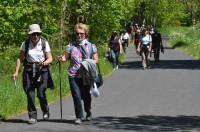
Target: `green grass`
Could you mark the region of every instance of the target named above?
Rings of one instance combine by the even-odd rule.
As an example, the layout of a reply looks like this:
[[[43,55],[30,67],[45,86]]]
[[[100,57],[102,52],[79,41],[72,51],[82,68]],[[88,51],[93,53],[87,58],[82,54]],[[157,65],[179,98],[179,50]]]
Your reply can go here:
[[[200,59],[200,40],[199,35],[200,37],[200,31],[198,27],[194,29],[191,27],[171,27],[169,31],[170,43],[171,47],[174,48],[175,48],[191,56],[195,59]]]
[[[0,112],[0,117],[4,119],[14,116],[23,112],[26,111],[26,107],[27,103],[25,94],[23,90],[22,83],[22,79],[20,74],[18,78],[17,79],[17,87],[14,86],[14,83],[11,78],[11,73],[10,75],[8,74],[9,75],[4,75],[4,77],[2,77],[0,83],[1,83],[0,90],[0,107],[1,105]],[[52,75],[55,85],[55,89],[53,90],[48,89],[47,92],[47,97],[49,101],[49,102],[53,102],[59,98],[59,76],[58,67],[56,64],[55,66],[53,65],[51,69],[52,69]],[[62,90],[63,96],[65,96],[69,94],[69,87],[68,83],[67,76],[66,72],[63,72],[62,73]],[[39,103],[37,98],[36,101],[37,106],[39,106]],[[62,72],[65,69],[63,64],[62,68]]]
[[[6,118],[7,116],[8,115],[13,116],[11,115],[21,112],[23,111],[20,111],[25,109],[25,105],[26,103],[22,88],[19,85],[19,78],[17,81],[17,88],[14,87],[14,84],[12,80],[11,81],[11,76],[7,75],[4,75],[4,77],[1,77],[1,79],[0,84],[1,82],[0,89],[0,107],[1,105],[0,111],[1,115],[0,116],[2,118]]]

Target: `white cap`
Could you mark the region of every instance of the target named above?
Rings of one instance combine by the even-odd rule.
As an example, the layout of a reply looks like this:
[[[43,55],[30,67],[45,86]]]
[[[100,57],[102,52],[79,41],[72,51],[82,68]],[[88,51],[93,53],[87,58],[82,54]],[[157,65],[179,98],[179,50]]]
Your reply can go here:
[[[39,25],[37,24],[33,24],[29,26],[28,34],[37,33],[35,32],[40,33],[42,32]]]

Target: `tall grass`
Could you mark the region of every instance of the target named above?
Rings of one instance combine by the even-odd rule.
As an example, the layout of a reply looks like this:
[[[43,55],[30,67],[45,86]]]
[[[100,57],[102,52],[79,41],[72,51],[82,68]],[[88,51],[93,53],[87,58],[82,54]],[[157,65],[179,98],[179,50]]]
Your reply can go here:
[[[19,84],[19,78],[17,81],[17,88],[15,88],[14,84],[11,79],[11,76],[7,75],[4,75],[1,79],[0,84],[1,82],[0,89],[0,108],[1,118],[7,117],[5,116],[7,115],[11,115],[15,113],[21,112],[21,110],[25,108],[25,106],[24,108],[26,101],[25,103],[25,98],[23,94],[23,90],[21,88],[18,84]],[[14,113],[12,112],[13,110],[14,112]],[[13,109],[10,109],[11,108]]]
[[[26,110],[27,102],[26,97],[24,91],[22,87],[22,78],[20,74],[18,78],[17,79],[16,84],[17,84],[15,88],[14,82],[11,78],[11,74],[7,74],[2,77],[0,81],[1,85],[0,86],[0,117],[4,119],[14,116],[23,112]],[[51,67],[52,75],[55,85],[55,89],[53,90],[48,89],[47,92],[47,97],[50,103],[51,102],[52,102],[59,98],[59,77],[58,66],[56,65]],[[62,66],[61,79],[62,77],[62,90],[63,96],[69,94],[69,87],[67,77],[64,66]],[[36,100],[36,105],[39,106],[39,103],[37,99]]]
[[[200,40],[199,35],[200,37],[200,31],[198,27],[197,26],[194,30],[192,27],[171,27],[169,31],[170,43],[170,45],[174,48],[176,48],[191,56],[195,59],[200,59]]]

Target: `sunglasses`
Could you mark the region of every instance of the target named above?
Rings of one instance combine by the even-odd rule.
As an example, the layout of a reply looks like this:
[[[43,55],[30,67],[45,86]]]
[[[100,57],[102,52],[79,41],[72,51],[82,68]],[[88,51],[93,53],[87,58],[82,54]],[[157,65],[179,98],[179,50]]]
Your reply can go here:
[[[42,34],[40,33],[33,33],[30,35],[35,36],[40,36]]]
[[[78,33],[77,31],[76,35],[85,35],[85,33]]]

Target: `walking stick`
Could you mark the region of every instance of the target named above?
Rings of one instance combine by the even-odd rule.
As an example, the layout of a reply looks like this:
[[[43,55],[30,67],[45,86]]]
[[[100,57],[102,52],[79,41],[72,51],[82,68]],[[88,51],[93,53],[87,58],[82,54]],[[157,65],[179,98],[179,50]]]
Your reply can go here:
[[[59,65],[59,77],[60,91],[60,108],[61,120],[62,118],[62,90],[61,85],[62,87],[61,82],[61,63],[62,62],[58,61]]]
[[[13,78],[12,82],[13,81],[14,88],[16,89],[17,88],[17,84],[16,79],[14,80]]]

